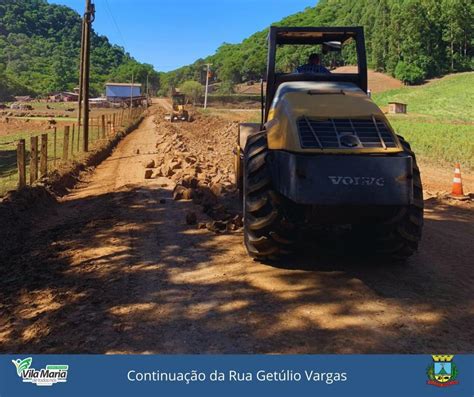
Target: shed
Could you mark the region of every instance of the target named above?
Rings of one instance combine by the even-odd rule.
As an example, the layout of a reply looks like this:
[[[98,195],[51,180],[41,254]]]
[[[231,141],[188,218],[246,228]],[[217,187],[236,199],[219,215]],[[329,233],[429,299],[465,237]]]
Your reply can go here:
[[[78,101],[78,100],[79,95],[73,92],[61,92],[60,94],[62,102],[73,102]]]
[[[400,114],[398,113],[406,114],[407,112],[407,104],[399,102],[389,102],[389,113],[392,114]]]
[[[14,97],[15,101],[20,102],[28,102],[32,101],[32,98],[29,96],[16,96]]]
[[[78,94],[77,94],[73,92],[69,92],[63,91],[64,92],[59,92],[50,94],[49,97],[48,101],[51,102],[74,102],[78,101]]]
[[[141,90],[142,84],[120,83],[106,83],[106,94],[107,100],[112,101],[119,101],[123,100],[130,99],[130,97],[134,98],[141,98],[142,94],[141,95]]]

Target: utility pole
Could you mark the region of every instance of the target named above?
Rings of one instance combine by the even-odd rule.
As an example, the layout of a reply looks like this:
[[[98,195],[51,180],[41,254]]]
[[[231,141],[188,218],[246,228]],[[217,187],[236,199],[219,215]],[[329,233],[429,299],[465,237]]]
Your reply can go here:
[[[204,109],[208,108],[207,107],[208,95],[209,79],[210,71],[210,66],[212,66],[213,65],[209,63],[205,65],[207,66],[206,74],[206,83],[205,94]]]
[[[132,71],[132,78],[130,92],[130,103],[129,116],[131,120],[132,107],[133,105],[133,94],[134,78],[134,74]]]
[[[147,74],[146,87],[146,106],[148,109],[149,101],[149,73]]]
[[[147,74],[146,87],[146,95],[148,99],[149,93],[149,73]]]
[[[88,153],[89,127],[89,94],[90,72],[90,55],[91,25],[95,18],[95,6],[91,0],[86,0],[86,8],[83,20],[83,43],[81,52],[82,61],[81,65],[82,75],[81,87],[83,107],[83,151]]]
[[[84,37],[85,31],[84,24],[84,20],[82,20],[81,41],[80,64],[80,73],[79,84],[78,107],[78,137],[80,137],[80,133],[82,120],[81,121],[82,112],[83,90],[83,80],[84,70],[83,66],[84,60]]]

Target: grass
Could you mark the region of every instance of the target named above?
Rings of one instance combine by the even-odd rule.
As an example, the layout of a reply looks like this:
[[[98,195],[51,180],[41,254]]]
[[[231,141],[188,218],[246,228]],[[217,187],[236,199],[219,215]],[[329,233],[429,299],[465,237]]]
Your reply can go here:
[[[36,117],[30,116],[23,116],[21,117],[13,116],[12,119],[25,120],[29,120],[46,121],[51,120],[51,117],[42,117],[34,116]],[[77,118],[70,116],[72,117],[67,117],[55,116],[54,119],[55,121],[76,122]]]
[[[433,119],[442,120],[454,120],[474,123],[474,88],[474,72],[451,75],[420,86],[404,87],[373,95],[374,101],[381,107],[387,106],[389,101],[398,101],[408,104],[408,114],[429,116]]]
[[[18,184],[17,157],[17,150],[18,142],[21,138],[25,140],[26,157],[27,184],[29,184],[29,177],[31,142],[30,137],[38,136],[47,132],[43,130],[35,130],[36,127],[31,126],[25,123],[25,129],[20,133],[13,133],[6,135],[0,136],[0,197],[9,191],[17,188]],[[72,128],[70,129],[69,142],[69,155],[67,161],[62,161],[64,143],[64,125],[57,124],[56,141],[54,138],[54,130],[48,130],[48,173],[70,165],[72,161],[82,162],[88,156],[82,150],[82,130],[79,136],[75,127],[74,135]],[[89,147],[91,151],[103,145],[109,138],[111,132],[110,125],[106,125],[106,139],[102,138],[100,120],[96,113],[91,120],[89,134]],[[121,117],[117,113],[116,122],[116,132],[127,128],[133,124],[139,116],[141,109],[135,109],[131,120],[125,115],[120,126]],[[40,146],[42,138],[38,138],[38,145]]]
[[[204,115],[211,116],[217,116],[222,118],[229,119],[233,120],[237,118],[242,122],[256,123],[260,123],[261,118],[260,114],[260,110],[253,109],[249,109],[217,108],[210,107],[206,109],[200,108],[196,108],[196,111]]]
[[[409,141],[416,154],[424,158],[443,164],[461,162],[464,168],[474,169],[474,125],[462,125],[443,122],[433,123],[427,122],[413,121],[409,119],[403,120],[399,118],[391,118],[391,124],[397,132]]]
[[[31,106],[36,110],[48,110],[47,106],[49,106],[49,110],[53,110],[58,109],[63,110],[71,108],[77,108],[77,102],[55,102],[35,101],[31,101],[26,103],[26,104]],[[4,102],[8,107],[10,105],[14,102]]]
[[[30,131],[25,133],[13,134],[0,137],[0,196],[4,194],[8,191],[16,188],[18,183],[17,160],[16,150],[19,139],[25,139],[27,166],[27,181],[29,181],[29,158],[31,146],[30,137],[39,136],[45,131]],[[60,158],[62,157],[64,140],[64,133],[63,128],[58,128],[56,135],[56,157],[54,147],[54,135],[53,131],[48,131],[48,169],[53,171],[60,162]],[[73,154],[77,153],[77,135],[76,133],[73,147],[74,151]],[[69,138],[72,146],[72,132]],[[38,143],[40,146],[41,138],[38,138]]]
[[[428,83],[424,85],[412,87],[405,87],[373,95],[374,101],[383,108],[388,105],[388,101],[398,101],[408,103],[408,115],[389,115],[389,119],[396,131],[407,139],[414,150],[419,156],[438,163],[444,164],[456,162],[462,163],[463,167],[474,170],[474,89],[474,72],[451,75]]]
[[[25,139],[27,166],[27,181],[29,184],[29,157],[31,145],[30,137],[35,136],[39,136],[46,131],[40,131],[30,130],[30,131],[17,134],[12,134],[4,136],[0,136],[0,197],[7,192],[16,188],[18,183],[17,160],[16,149],[17,151],[17,144],[20,139]],[[62,164],[61,160],[64,146],[64,128],[58,127],[56,134],[56,151],[54,143],[54,133],[52,130],[48,131],[48,170],[52,171],[58,168]],[[78,136],[75,130],[74,143],[71,129],[69,141],[69,159],[80,161],[83,155],[80,141],[78,151]],[[101,142],[97,125],[91,125],[90,134],[90,141],[92,146],[97,143]],[[39,146],[42,138],[38,138],[38,144]]]
[[[408,104],[408,115],[388,115],[389,120],[396,131],[407,139],[418,156],[430,161],[444,165],[460,162],[464,169],[474,170],[474,89],[474,72],[447,76],[441,79],[433,81],[421,86],[411,87],[405,87],[380,93],[373,96],[376,103],[382,107],[387,106],[389,101],[400,101]],[[244,122],[260,122],[259,113],[256,109],[255,113],[242,114]],[[222,113],[231,113],[225,110],[212,108],[202,113],[222,116]]]

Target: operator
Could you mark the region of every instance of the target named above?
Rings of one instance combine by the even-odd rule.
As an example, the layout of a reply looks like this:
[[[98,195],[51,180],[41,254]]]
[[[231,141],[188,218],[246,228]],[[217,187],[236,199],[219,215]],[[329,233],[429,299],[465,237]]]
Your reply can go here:
[[[321,74],[330,74],[330,71],[323,66],[321,64],[320,54],[314,53],[309,56],[308,63],[304,65],[300,66],[296,68],[295,73],[300,73]]]

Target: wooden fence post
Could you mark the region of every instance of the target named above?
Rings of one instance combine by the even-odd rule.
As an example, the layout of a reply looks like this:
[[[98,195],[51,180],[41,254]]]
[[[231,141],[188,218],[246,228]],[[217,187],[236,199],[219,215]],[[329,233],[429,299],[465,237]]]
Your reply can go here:
[[[71,147],[71,154],[73,157],[74,153],[74,149],[75,135],[75,124],[73,124],[72,126],[72,130]]]
[[[105,115],[102,115],[101,118],[102,135],[103,140],[104,139],[106,135],[106,126]]]
[[[20,189],[26,186],[26,156],[25,141],[26,140],[22,139],[18,141],[17,150],[17,165],[19,177],[19,182],[18,186]]]
[[[33,135],[30,139],[31,144],[30,157],[30,185],[32,185],[38,178],[38,137]]]
[[[115,135],[116,131],[116,113],[113,113],[112,118],[112,134]]]
[[[62,159],[63,161],[67,161],[69,157],[69,138],[70,128],[71,127],[67,126],[64,128],[63,145],[63,154]]]
[[[40,176],[43,177],[47,175],[48,169],[48,134],[42,134],[41,137],[40,161]]]
[[[57,155],[57,127],[54,127],[54,149],[53,147],[54,154],[53,152],[54,158],[54,167],[56,167]]]
[[[94,119],[92,118],[90,118],[89,123],[90,126],[89,143],[93,143],[92,142],[94,139],[94,130],[95,126],[94,123]]]
[[[81,152],[80,151],[80,124],[78,125],[77,138],[77,153]]]

